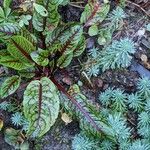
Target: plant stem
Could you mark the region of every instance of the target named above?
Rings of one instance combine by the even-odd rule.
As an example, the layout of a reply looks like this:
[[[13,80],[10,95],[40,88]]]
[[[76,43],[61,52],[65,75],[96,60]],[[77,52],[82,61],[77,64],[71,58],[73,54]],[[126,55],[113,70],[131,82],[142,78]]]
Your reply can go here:
[[[126,2],[137,7],[138,8],[142,10],[140,11],[143,11],[149,18],[150,16],[150,14],[146,12],[146,10],[142,8],[142,7],[135,3],[128,0]]]
[[[102,132],[103,132],[101,128],[99,128],[93,119],[88,113],[82,106],[81,104],[80,106],[80,102],[79,104],[76,99],[69,94],[68,95],[68,91],[67,93],[63,86],[56,81],[55,78],[52,77],[50,78],[51,80],[62,93],[67,96],[67,98],[71,100],[71,101],[75,106],[76,107],[80,110],[80,113],[81,111],[83,115],[87,120],[97,131]]]
[[[74,7],[84,9],[84,7],[82,6],[76,5],[72,3],[69,4],[69,5]]]

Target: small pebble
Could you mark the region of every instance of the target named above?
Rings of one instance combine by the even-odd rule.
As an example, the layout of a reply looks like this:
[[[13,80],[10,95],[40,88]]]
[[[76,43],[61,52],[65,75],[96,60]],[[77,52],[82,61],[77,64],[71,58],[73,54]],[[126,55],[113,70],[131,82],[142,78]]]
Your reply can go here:
[[[103,80],[101,79],[97,79],[97,82],[96,80],[97,87],[102,88],[103,84]]]
[[[137,35],[139,36],[143,36],[145,33],[145,29],[144,28],[139,30],[138,29]]]
[[[62,80],[65,84],[70,85],[72,85],[72,81],[71,78],[67,77],[64,77]]]

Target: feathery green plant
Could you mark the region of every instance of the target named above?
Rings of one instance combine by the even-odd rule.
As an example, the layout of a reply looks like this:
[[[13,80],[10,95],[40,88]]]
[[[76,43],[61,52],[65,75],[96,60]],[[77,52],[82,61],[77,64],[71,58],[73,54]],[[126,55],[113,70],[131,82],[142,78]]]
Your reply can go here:
[[[128,149],[129,150],[149,150],[150,148],[150,144],[146,144],[140,140],[137,140],[131,144]]]
[[[145,107],[145,111],[149,113],[150,113],[150,100],[148,98],[146,101]]]
[[[95,60],[99,54],[98,48],[97,48],[93,47],[95,48],[90,49],[88,54],[90,59],[89,62],[89,66],[88,64],[88,60],[86,64],[87,67],[84,67],[86,72],[87,72],[88,76],[91,76],[89,77],[93,76],[97,76],[98,75],[100,71],[99,67],[99,63],[98,65]]]
[[[104,91],[106,92],[102,92],[99,96],[99,99],[103,106],[107,106],[106,107],[111,104],[111,100],[113,92],[113,89],[111,88],[109,88]]]
[[[122,112],[126,110],[126,104],[125,104],[127,100],[127,97],[125,93],[123,93],[125,92],[119,89],[117,89],[113,91],[112,96],[112,109],[118,111]]]
[[[11,118],[11,122],[13,125],[19,127],[17,126],[21,126],[23,131],[27,132],[29,129],[29,123],[25,117],[20,113],[22,112],[16,112],[12,114]]]
[[[109,115],[107,119],[108,123],[108,124],[111,128],[110,132],[109,130],[110,134],[112,134],[115,138],[115,139],[118,143],[122,143],[120,142],[125,141],[129,139],[130,137],[131,132],[130,134],[130,129],[131,128],[127,127],[127,123],[124,117],[123,118],[121,113],[114,113],[113,115]]]
[[[75,136],[72,141],[72,150],[97,150],[98,148],[98,143],[95,141],[91,139],[90,139],[84,135],[80,133],[80,134],[75,135]]]
[[[5,111],[9,109],[11,104],[9,102],[5,101],[4,100],[1,104],[0,102],[0,108],[1,110],[5,110]]]
[[[139,79],[137,84],[137,88],[140,95],[145,99],[149,98],[150,96],[150,79],[146,77],[143,77]]]
[[[144,138],[148,138],[150,135],[150,114],[147,112],[141,112],[143,113],[139,114],[139,118],[137,119],[139,119],[138,126],[138,133],[144,137]]]
[[[101,93],[99,97],[99,99],[102,104],[103,105],[107,107],[110,107],[113,111],[117,111],[124,112],[126,109],[126,105],[127,97],[125,93],[123,93],[125,92],[119,89],[115,89],[107,88],[109,89],[105,90],[105,92]]]
[[[105,139],[107,140],[103,140],[100,144],[100,150],[113,150],[117,147],[113,144],[115,143],[113,143],[109,140]]]
[[[120,69],[125,68],[130,66],[132,58],[132,56],[135,52],[135,48],[134,43],[131,39],[127,38],[124,38],[118,41],[116,40],[115,39],[112,43],[112,44],[106,47],[101,51],[96,48],[91,49],[90,52],[90,56],[88,60],[85,64],[83,68],[84,68],[89,76],[97,76],[100,72],[104,71],[103,72],[109,69]]]
[[[131,93],[133,94],[128,95],[128,99],[129,107],[133,109],[134,109],[134,110],[139,112],[143,109],[144,105],[143,98],[142,100],[141,96],[136,93],[135,94]]]
[[[104,71],[108,69],[117,69],[124,68],[128,67],[131,63],[132,58],[132,54],[136,53],[135,52],[135,48],[134,43],[131,39],[127,38],[125,38],[118,41],[113,41],[111,45],[109,46],[104,50],[103,51],[100,58],[99,57],[100,66],[102,67],[102,71]]]
[[[16,110],[17,109],[16,105],[10,102],[4,101],[0,103],[0,109],[3,110],[10,112],[12,112]]]
[[[17,112],[13,114],[12,115],[11,120],[13,125],[14,124],[15,126],[19,126],[22,125],[23,119],[23,117],[20,112]]]
[[[126,18],[126,15],[124,11],[121,7],[117,6],[116,9],[115,9],[110,13],[106,19],[107,21],[106,26],[104,23],[104,27],[100,29],[99,34],[98,43],[101,45],[106,45],[111,42],[112,36],[115,31],[122,27],[123,23],[123,19]]]
[[[112,11],[108,18],[108,20],[110,20],[112,25],[114,25],[116,29],[119,27],[119,23],[124,21],[122,20],[127,17],[126,16],[126,15],[122,8],[118,6],[115,10]]]

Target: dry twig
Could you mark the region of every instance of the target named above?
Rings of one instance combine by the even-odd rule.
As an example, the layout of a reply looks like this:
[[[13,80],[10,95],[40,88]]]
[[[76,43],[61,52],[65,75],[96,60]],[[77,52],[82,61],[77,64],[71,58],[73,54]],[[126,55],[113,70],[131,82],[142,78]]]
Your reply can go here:
[[[147,10],[144,9],[139,5],[135,3],[128,0],[126,2],[130,4],[135,6],[145,13],[149,18],[150,16],[150,14],[145,11]]]

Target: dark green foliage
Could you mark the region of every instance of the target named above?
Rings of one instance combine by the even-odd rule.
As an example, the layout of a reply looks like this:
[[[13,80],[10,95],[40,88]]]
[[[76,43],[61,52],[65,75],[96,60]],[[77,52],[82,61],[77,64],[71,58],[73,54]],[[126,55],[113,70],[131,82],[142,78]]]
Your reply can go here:
[[[116,150],[117,148],[121,150],[140,150],[149,149],[150,135],[150,103],[149,99],[150,95],[150,83],[148,78],[140,78],[137,85],[137,92],[129,95],[121,89],[115,88],[109,88],[100,94],[99,99],[99,104],[90,100],[82,93],[77,85],[72,85],[68,91],[58,83],[61,79],[62,71],[71,64],[73,58],[78,57],[82,54],[86,47],[86,37],[84,33],[88,26],[90,36],[98,36],[98,42],[102,49],[94,47],[89,50],[88,59],[86,63],[81,64],[87,73],[87,77],[96,76],[100,73],[110,69],[120,69],[129,67],[135,52],[135,45],[133,41],[127,37],[111,41],[113,33],[121,28],[126,15],[120,6],[110,13],[107,18],[110,7],[109,3],[104,3],[101,5],[97,0],[89,0],[81,16],[80,22],[64,23],[58,11],[59,6],[68,4],[68,0],[38,0],[33,2],[29,1],[23,4],[23,11],[16,10],[14,14],[10,7],[11,0],[4,0],[3,6],[0,9],[0,27],[1,43],[4,49],[0,50],[0,64],[9,69],[13,69],[18,71],[9,71],[13,74],[3,82],[0,91],[1,100],[20,90],[24,90],[23,102],[23,108],[19,106],[15,107],[10,103],[4,100],[0,105],[0,109],[13,112],[11,119],[13,125],[22,129],[20,130],[6,130],[5,137],[7,142],[18,148],[22,145],[16,140],[20,139],[20,133],[24,132],[27,139],[33,138],[36,139],[41,138],[54,124],[58,116],[61,102],[61,106],[72,115],[72,117],[77,119],[83,134],[79,134],[74,137],[72,144],[72,150]],[[133,141],[132,137],[132,127],[130,127],[130,119],[128,114],[128,110],[138,113],[138,126],[133,128],[136,129],[140,137],[138,140]],[[25,79],[25,86],[23,83],[22,79]],[[21,139],[23,144],[25,139]],[[99,29],[99,22],[101,25]],[[16,73],[18,75],[12,75]]]
[[[73,89],[72,95],[77,101],[73,103],[72,104],[64,94],[62,97],[62,103],[66,109],[68,111],[73,115],[75,115],[80,121],[80,126],[83,131],[86,131],[87,136],[88,135],[92,135],[97,137],[101,137],[103,132],[107,132],[106,129],[106,128],[110,128],[107,125],[102,122],[103,121],[100,112],[94,109],[94,105],[81,93],[78,86],[77,85],[73,85],[71,89],[70,88],[71,92]],[[78,104],[76,107],[75,103],[79,103]],[[87,116],[85,119],[84,116]]]

